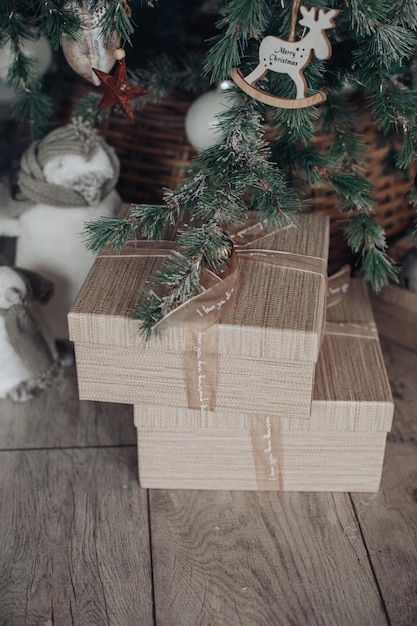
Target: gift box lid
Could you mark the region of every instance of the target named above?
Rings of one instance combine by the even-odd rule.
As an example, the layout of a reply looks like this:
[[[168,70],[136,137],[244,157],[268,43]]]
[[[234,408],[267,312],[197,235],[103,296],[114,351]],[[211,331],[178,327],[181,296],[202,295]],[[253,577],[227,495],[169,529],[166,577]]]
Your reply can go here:
[[[328,324],[316,369],[311,416],[309,420],[279,418],[281,431],[366,432],[388,432],[391,427],[394,406],[379,340],[376,331],[367,286],[361,279],[354,279],[350,283],[348,295],[327,311]],[[135,425],[145,428],[168,429],[251,429],[255,420],[265,416],[245,413],[241,411],[222,410],[204,413],[172,407],[139,406],[135,407]]]
[[[219,353],[247,358],[286,361],[317,361],[324,325],[329,224],[326,216],[303,215],[297,217],[298,229],[289,227],[271,234],[262,233],[262,238],[248,245],[245,257],[239,258],[239,272],[231,306],[224,313],[219,324]],[[105,250],[97,258],[69,313],[70,340],[77,342],[144,348],[137,321],[130,319],[130,312],[139,301],[141,292],[163,260],[135,255],[135,249],[130,248],[119,254]],[[152,349],[162,353],[184,351],[187,344],[187,336],[185,327],[172,327],[160,338],[151,340],[145,349]],[[283,265],[273,265],[262,253],[271,250],[283,252]]]

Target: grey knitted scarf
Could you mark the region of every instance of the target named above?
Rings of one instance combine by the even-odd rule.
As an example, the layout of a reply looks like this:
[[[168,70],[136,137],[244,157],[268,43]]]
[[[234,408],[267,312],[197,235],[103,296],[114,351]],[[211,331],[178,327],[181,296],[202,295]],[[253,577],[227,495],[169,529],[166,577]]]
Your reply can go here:
[[[119,172],[119,160],[113,149],[88,125],[75,121],[70,124],[53,131],[42,140],[33,142],[21,159],[18,183],[23,198],[36,203],[44,203],[54,206],[66,207],[85,206],[86,200],[83,195],[74,190],[59,185],[48,183],[43,175],[43,167],[53,156],[68,154],[78,154],[89,160],[100,147],[105,151],[113,167],[114,173],[113,178],[107,181],[101,190],[100,200],[107,196],[117,183]]]

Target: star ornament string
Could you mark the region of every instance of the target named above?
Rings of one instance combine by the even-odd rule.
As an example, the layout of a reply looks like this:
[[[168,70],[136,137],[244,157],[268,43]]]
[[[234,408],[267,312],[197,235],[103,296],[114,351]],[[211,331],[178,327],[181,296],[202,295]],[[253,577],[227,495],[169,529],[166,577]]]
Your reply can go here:
[[[134,121],[132,106],[132,99],[146,95],[149,91],[138,86],[128,82],[124,51],[120,49],[115,51],[115,56],[118,62],[117,67],[113,75],[104,72],[95,68],[91,68],[104,86],[104,93],[98,105],[99,109],[109,106],[118,105],[132,124]]]

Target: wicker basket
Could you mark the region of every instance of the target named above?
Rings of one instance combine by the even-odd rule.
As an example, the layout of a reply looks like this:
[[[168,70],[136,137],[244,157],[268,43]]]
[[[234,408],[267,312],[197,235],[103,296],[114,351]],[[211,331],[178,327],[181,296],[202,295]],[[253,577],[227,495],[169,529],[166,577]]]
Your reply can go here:
[[[195,151],[188,142],[185,132],[184,117],[191,102],[180,96],[168,98],[157,104],[149,104],[135,115],[135,122],[133,126],[125,119],[111,117],[101,128],[102,134],[115,149],[121,161],[121,171],[118,189],[124,201],[139,203],[161,203],[164,187],[175,188],[182,180]],[[390,154],[394,146],[394,140],[389,139],[382,141],[369,114],[364,107],[359,107],[355,131],[363,136],[369,152],[369,167],[365,174],[373,186],[377,201],[375,212],[378,223],[383,226],[389,239],[394,238],[404,232],[410,224],[415,209],[407,202],[407,192],[413,181],[415,172],[402,173],[390,170],[388,164]],[[307,204],[318,214],[328,214],[331,219],[331,238],[329,260],[329,273],[336,271],[345,263],[353,263],[355,259],[347,245],[343,233],[343,227],[349,217],[337,208],[337,196],[331,185],[312,189]],[[333,138],[327,136],[321,136],[316,140],[320,149],[327,150]]]
[[[393,153],[398,150],[398,137],[383,138],[378,133],[375,125],[367,109],[362,105],[356,105],[357,112],[354,131],[362,136],[368,152],[368,165],[364,175],[372,185],[376,201],[374,212],[375,219],[384,229],[388,240],[393,241],[409,227],[415,213],[415,208],[407,201],[407,193],[414,180],[417,170],[414,165],[404,172],[393,169],[390,163]],[[337,207],[338,197],[332,186],[328,185],[321,188],[312,188],[308,203],[316,213],[330,215],[330,232],[329,273],[336,271],[345,263],[355,263],[355,257],[347,245],[344,235],[343,229],[351,214],[343,214]],[[329,147],[333,139],[329,136],[321,136],[317,138],[318,149],[325,152]]]
[[[162,102],[147,105],[141,110],[135,113],[135,124],[131,124],[125,119],[110,116],[100,128],[101,133],[109,144],[117,151],[121,164],[118,191],[125,202],[157,204],[162,201],[164,188],[175,189],[183,179],[187,168],[196,152],[188,142],[185,132],[184,118],[191,102],[179,96],[166,98]]]

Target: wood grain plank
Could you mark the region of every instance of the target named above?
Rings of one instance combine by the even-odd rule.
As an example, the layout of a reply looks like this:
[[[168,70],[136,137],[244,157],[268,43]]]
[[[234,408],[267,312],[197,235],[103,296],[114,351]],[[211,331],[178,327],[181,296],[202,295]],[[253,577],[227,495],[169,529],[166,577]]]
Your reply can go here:
[[[136,445],[136,431],[133,424],[133,411],[131,405],[124,405],[83,401],[79,401],[75,367],[64,368],[61,379],[51,389],[43,390],[36,398],[24,403],[14,403],[9,399],[0,400],[0,449],[44,448],[110,445]]]
[[[154,578],[156,622],[160,626],[288,626],[304,626],[346,624],[386,624],[387,620],[362,541],[352,530],[357,526],[348,494],[277,494],[252,492],[150,491],[150,509]]]
[[[417,447],[415,443],[407,443],[395,438],[387,443],[384,471],[380,491],[372,496],[364,497],[359,494],[351,494],[353,499],[362,534],[365,540],[369,554],[392,626],[409,626],[417,624]]]
[[[362,535],[365,541],[392,626],[410,626],[417,623],[417,422],[416,418],[417,394],[417,353],[405,349],[388,342],[383,342],[384,353],[395,402],[395,410],[392,432],[388,436],[380,492],[366,498],[357,493],[352,496]]]
[[[66,625],[85,626],[149,626],[153,625],[149,542],[146,493],[137,486],[136,451],[132,448],[116,449],[104,448],[92,450],[65,450],[0,452],[0,622],[2,626]]]

